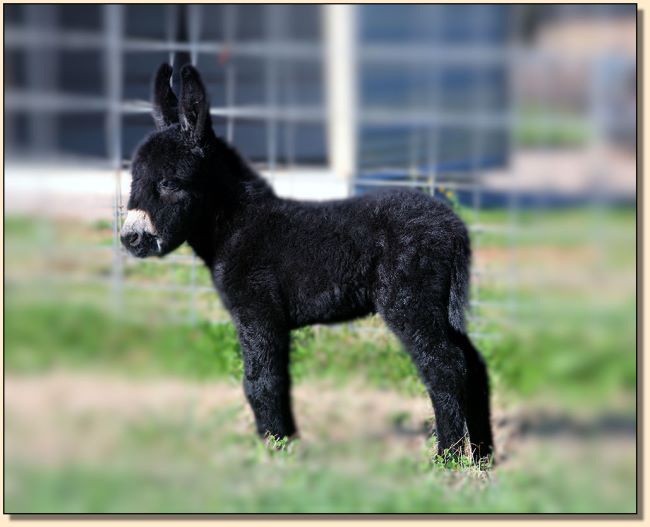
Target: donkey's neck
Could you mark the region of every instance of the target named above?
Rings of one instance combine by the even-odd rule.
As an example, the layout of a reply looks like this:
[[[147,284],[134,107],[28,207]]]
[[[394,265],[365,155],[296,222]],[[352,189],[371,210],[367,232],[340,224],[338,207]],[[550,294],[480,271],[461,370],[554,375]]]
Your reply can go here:
[[[208,164],[209,176],[214,182],[214,188],[207,200],[205,208],[197,229],[194,229],[187,242],[208,267],[212,267],[223,247],[234,234],[237,225],[244,223],[247,217],[252,217],[251,209],[279,199],[267,181],[252,168],[248,164],[232,146],[217,138],[217,148]]]
[[[260,198],[274,197],[272,188],[265,179],[260,176],[243,158],[236,149],[221,139],[217,138],[217,152],[212,163],[213,169],[216,173],[217,180],[228,187],[226,190],[236,193],[241,200],[254,201]],[[223,191],[223,187],[219,189]]]

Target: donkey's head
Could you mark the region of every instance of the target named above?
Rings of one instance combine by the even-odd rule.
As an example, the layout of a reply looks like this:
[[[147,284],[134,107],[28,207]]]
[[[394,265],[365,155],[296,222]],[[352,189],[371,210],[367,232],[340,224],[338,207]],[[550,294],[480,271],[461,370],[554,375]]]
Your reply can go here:
[[[215,146],[216,139],[212,130],[207,96],[198,72],[190,65],[183,66],[180,73],[181,80],[180,101],[175,96],[170,86],[172,68],[167,64],[162,64],[158,70],[153,87],[153,114],[156,130],[143,141],[134,154],[132,165],[132,180],[127,215],[121,231],[121,241],[128,251],[137,257],[162,256],[174,250],[186,240],[198,221],[209,181],[207,165]]]

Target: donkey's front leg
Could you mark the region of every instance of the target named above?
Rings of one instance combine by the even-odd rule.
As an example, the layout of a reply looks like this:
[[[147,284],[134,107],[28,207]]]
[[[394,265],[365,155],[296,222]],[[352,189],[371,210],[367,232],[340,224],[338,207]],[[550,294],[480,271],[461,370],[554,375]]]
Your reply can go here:
[[[294,436],[296,430],[291,408],[289,365],[289,331],[276,324],[258,320],[248,320],[244,322],[240,320],[239,327],[239,337],[242,348],[244,363],[244,391],[254,413],[258,433],[262,437],[272,435],[278,438]]]

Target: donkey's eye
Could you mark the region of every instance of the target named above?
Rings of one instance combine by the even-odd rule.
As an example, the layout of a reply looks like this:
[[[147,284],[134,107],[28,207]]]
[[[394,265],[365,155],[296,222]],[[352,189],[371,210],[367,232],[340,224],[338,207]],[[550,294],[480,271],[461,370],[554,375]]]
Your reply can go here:
[[[174,191],[179,189],[180,188],[179,184],[175,181],[170,179],[164,179],[160,181],[159,186],[160,189],[166,191]]]

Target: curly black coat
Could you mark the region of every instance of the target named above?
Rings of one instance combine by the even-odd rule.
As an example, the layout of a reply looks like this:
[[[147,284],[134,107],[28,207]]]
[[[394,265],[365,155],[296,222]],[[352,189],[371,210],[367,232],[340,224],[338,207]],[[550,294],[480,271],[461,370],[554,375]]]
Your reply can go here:
[[[289,349],[291,329],[311,324],[339,322],[378,312],[410,353],[428,390],[435,412],[439,451],[461,452],[467,427],[475,458],[492,454],[493,444],[490,423],[488,381],[485,364],[465,333],[464,312],[468,296],[470,245],[466,226],[447,205],[417,191],[391,191],[336,201],[312,202],[283,199],[275,195],[270,186],[250,168],[233,148],[213,134],[208,101],[199,73],[190,65],[182,68],[180,102],[170,88],[171,66],[161,65],[154,84],[154,118],[157,130],[144,140],[135,153],[132,166],[133,177],[127,217],[122,230],[122,242],[136,256],[166,255],[186,240],[210,270],[216,288],[237,329],[245,363],[244,387],[261,435],[292,436],[297,432],[290,405]]]

